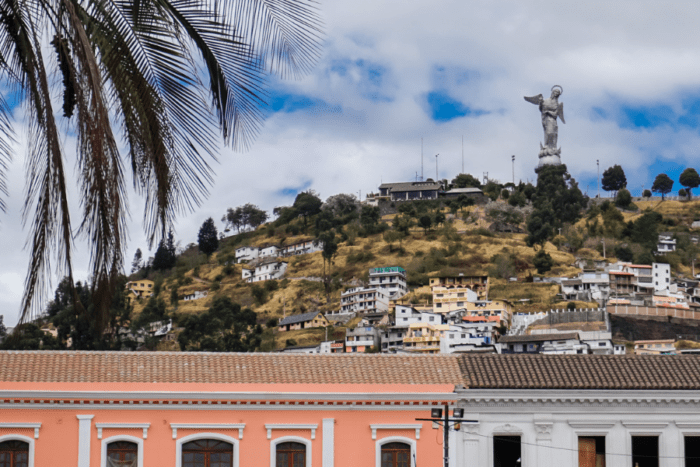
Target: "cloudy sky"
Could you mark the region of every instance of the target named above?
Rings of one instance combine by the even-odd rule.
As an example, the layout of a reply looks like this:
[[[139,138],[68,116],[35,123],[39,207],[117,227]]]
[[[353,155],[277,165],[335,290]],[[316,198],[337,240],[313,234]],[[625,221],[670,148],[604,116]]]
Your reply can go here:
[[[276,206],[291,204],[299,191],[313,189],[324,199],[334,194],[375,192],[381,182],[413,181],[421,172],[421,141],[423,137],[424,177],[435,177],[437,153],[440,178],[453,178],[462,169],[462,137],[465,172],[506,182],[511,180],[511,155],[515,155],[515,180],[533,180],[542,129],[537,107],[522,100],[524,95],[548,94],[554,84],[562,85],[566,125],[558,125],[562,159],[584,192],[596,194],[596,158],[602,170],[619,163],[627,173],[628,187],[637,196],[662,171],[676,180],[685,166],[700,168],[700,27],[700,3],[639,0],[634,2],[505,0],[440,1],[331,0],[320,4],[327,34],[322,57],[313,72],[300,81],[271,80],[270,114],[250,151],[237,154],[223,147],[209,199],[199,210],[178,219],[176,237],[183,246],[194,241],[201,223],[210,216],[218,222],[227,209],[251,202],[269,211]],[[7,213],[0,216],[0,312],[9,326],[16,322],[28,260],[20,217],[25,186],[22,143],[9,170],[10,194]],[[148,255],[141,222],[144,200],[132,195],[128,261],[139,247]],[[76,278],[86,279],[89,259],[84,241],[76,240]],[[79,211],[74,190],[75,218]]]

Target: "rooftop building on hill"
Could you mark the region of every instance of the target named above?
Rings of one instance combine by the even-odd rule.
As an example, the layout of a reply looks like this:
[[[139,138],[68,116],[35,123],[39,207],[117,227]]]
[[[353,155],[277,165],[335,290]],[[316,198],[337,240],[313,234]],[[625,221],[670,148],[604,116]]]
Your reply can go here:
[[[430,178],[427,181],[419,182],[384,183],[379,186],[379,196],[384,197],[388,197],[392,201],[404,201],[430,199],[437,199],[439,193],[442,188],[442,184],[438,182],[433,182]]]

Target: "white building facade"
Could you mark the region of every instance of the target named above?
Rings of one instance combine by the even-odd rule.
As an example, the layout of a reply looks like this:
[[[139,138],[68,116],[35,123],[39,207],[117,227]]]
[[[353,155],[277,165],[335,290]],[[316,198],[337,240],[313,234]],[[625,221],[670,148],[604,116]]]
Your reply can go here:
[[[596,467],[689,467],[698,465],[696,457],[700,451],[700,380],[696,374],[689,378],[682,368],[687,364],[697,367],[690,356],[663,357],[583,356],[529,356],[525,358],[512,356],[471,355],[461,357],[467,377],[465,383],[469,389],[458,390],[459,406],[465,409],[464,418],[473,422],[463,423],[460,431],[450,433],[450,466],[463,467]],[[674,385],[681,389],[669,389]]]
[[[384,313],[388,312],[389,306],[389,298],[382,289],[370,287],[364,288],[356,287],[347,290],[341,294],[341,308],[339,313],[343,314],[354,313],[359,313],[363,314],[372,313]]]
[[[381,289],[393,300],[399,299],[408,293],[408,288],[406,278],[406,272],[403,268],[394,266],[395,267],[389,267],[371,268],[369,271],[369,286]]]
[[[253,268],[243,268],[242,273],[242,279],[249,283],[271,280],[281,279],[285,274],[287,267],[287,261],[270,260],[272,261],[265,261],[257,265]]]

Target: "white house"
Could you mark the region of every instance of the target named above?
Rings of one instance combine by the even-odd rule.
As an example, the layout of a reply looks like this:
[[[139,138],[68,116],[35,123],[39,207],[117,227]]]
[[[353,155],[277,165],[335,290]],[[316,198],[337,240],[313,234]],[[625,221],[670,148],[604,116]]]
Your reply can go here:
[[[260,250],[259,257],[262,258],[275,258],[279,256],[281,251],[279,247],[275,245],[267,245],[269,246],[261,247]]]
[[[369,271],[369,286],[379,288],[386,292],[392,300],[399,299],[408,293],[408,288],[406,280],[406,271],[401,267],[392,267],[371,268]]]
[[[279,279],[283,277],[287,267],[287,262],[274,259],[268,259],[256,265],[255,267],[243,268],[242,273],[242,279],[249,283],[262,281]]]
[[[324,243],[320,242],[316,245],[313,240],[306,240],[293,243],[282,247],[280,251],[283,256],[288,256],[306,254],[322,251]]]
[[[258,247],[246,246],[241,246],[235,250],[236,260],[237,263],[246,262],[250,262],[257,259],[259,256],[260,250]]]
[[[654,283],[654,290],[657,292],[664,291],[669,289],[671,284],[671,279],[670,264],[664,263],[652,263],[652,272],[653,276],[652,279]]]
[[[185,295],[183,298],[184,301],[189,301],[204,298],[208,295],[208,291],[195,291],[195,292]]]
[[[340,314],[355,313],[360,313],[364,314],[373,313],[384,313],[388,312],[389,304],[389,297],[383,290],[371,287],[364,288],[356,287],[347,290],[341,294],[341,305]]]
[[[664,254],[670,252],[676,251],[676,240],[671,232],[663,232],[658,235],[657,250],[657,254]]]

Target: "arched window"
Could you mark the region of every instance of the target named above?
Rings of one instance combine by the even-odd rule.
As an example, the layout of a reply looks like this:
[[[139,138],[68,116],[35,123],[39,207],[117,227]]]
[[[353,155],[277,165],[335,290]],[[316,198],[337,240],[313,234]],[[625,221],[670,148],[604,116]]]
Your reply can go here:
[[[29,463],[29,444],[25,442],[16,440],[12,440],[0,443],[0,467],[28,467]]]
[[[383,444],[381,448],[381,467],[410,467],[411,465],[410,459],[411,455],[411,447],[409,444],[397,442]]]
[[[276,463],[275,467],[306,467],[306,447],[304,444],[295,442],[284,442],[276,445]]]
[[[107,467],[137,467],[138,447],[136,443],[125,441],[116,441],[107,445]]]
[[[198,439],[182,445],[182,467],[233,467],[233,445],[223,441],[212,439]]]

